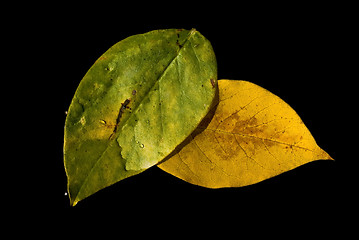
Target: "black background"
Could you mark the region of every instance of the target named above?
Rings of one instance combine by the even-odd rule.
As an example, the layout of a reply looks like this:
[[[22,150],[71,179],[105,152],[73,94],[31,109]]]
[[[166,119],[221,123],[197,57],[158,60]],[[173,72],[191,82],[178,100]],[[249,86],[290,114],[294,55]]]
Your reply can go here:
[[[338,166],[341,162],[334,138],[340,134],[336,127],[337,121],[333,109],[337,102],[339,50],[337,43],[341,31],[336,17],[324,6],[258,6],[226,5],[221,7],[213,6],[207,9],[202,6],[189,6],[179,8],[175,3],[173,7],[164,9],[159,5],[157,11],[146,11],[146,6],[142,6],[143,12],[137,11],[133,8],[96,6],[90,11],[84,8],[65,8],[53,14],[47,14],[40,20],[42,25],[47,19],[51,19],[51,27],[43,26],[42,31],[46,33],[38,43],[45,51],[40,52],[45,61],[46,69],[51,75],[42,85],[53,91],[47,97],[53,102],[51,109],[55,121],[51,121],[51,130],[48,134],[50,154],[44,163],[46,170],[43,177],[51,187],[46,198],[47,204],[62,210],[66,214],[97,211],[122,216],[129,212],[131,216],[159,216],[167,219],[171,216],[195,219],[205,217],[209,221],[220,221],[212,218],[215,213],[236,217],[246,215],[268,222],[273,216],[286,217],[293,214],[299,218],[309,216],[312,222],[327,220],[329,225],[334,211],[339,211],[335,201],[337,195],[346,193],[340,189],[337,176]],[[218,79],[229,79],[246,80],[262,86],[280,97],[296,110],[316,140],[319,146],[329,153],[336,161],[316,161],[252,186],[214,190],[192,185],[176,178],[154,167],[136,176],[124,180],[95,194],[80,202],[74,207],[70,207],[68,198],[65,194],[67,181],[63,165],[63,128],[67,110],[77,87],[83,76],[99,56],[115,43],[129,36],[154,30],[168,28],[195,28],[211,41],[217,58],[218,68]]]

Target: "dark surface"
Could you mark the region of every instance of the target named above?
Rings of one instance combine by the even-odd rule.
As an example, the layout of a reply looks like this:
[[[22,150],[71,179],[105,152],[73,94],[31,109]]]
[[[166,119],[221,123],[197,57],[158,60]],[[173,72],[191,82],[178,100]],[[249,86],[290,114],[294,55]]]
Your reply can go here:
[[[156,216],[156,215],[189,217],[206,216],[210,219],[213,213],[229,214],[237,217],[249,212],[263,219],[269,219],[276,215],[285,216],[291,212],[302,217],[309,213],[311,221],[317,217],[326,219],[336,207],[334,199],[339,193],[339,186],[337,176],[338,166],[341,162],[334,137],[338,135],[333,109],[336,104],[337,75],[335,51],[333,47],[335,32],[334,23],[325,15],[319,15],[317,10],[309,11],[268,12],[264,9],[247,12],[243,9],[236,12],[229,12],[220,16],[209,13],[197,19],[188,18],[175,20],[153,19],[148,16],[136,21],[137,15],[128,16],[84,13],[79,10],[64,15],[64,21],[55,22],[54,30],[49,31],[45,47],[51,47],[51,52],[43,53],[51,58],[54,63],[49,70],[54,76],[45,84],[56,93],[51,96],[56,101],[51,110],[55,115],[52,124],[50,155],[45,164],[47,167],[46,176],[51,184],[51,194],[46,201],[52,207],[63,209],[67,214],[79,212],[85,209],[124,214],[128,212],[138,216]],[[218,69],[218,79],[247,80],[267,89],[281,98],[296,110],[316,140],[319,146],[329,153],[336,161],[318,161],[310,163],[276,177],[251,186],[244,187],[212,190],[192,185],[176,178],[154,167],[136,176],[124,180],[95,194],[80,202],[74,208],[70,207],[66,189],[66,177],[63,165],[62,147],[65,112],[79,83],[86,72],[100,55],[117,42],[131,35],[164,28],[196,28],[211,42],[217,57]],[[197,9],[185,14],[196,13]],[[340,194],[345,194],[343,189]]]

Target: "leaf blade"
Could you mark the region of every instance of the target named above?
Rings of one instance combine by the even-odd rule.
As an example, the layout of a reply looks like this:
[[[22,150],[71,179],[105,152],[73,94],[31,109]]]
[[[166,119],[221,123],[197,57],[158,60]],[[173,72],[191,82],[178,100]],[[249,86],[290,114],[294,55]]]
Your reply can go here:
[[[184,147],[168,160],[158,165],[162,170],[193,184],[211,188],[234,187],[241,187],[259,182],[295,168],[303,164],[319,159],[333,159],[324,151],[318,147],[314,139],[300,118],[292,108],[278,97],[266,90],[254,84],[244,81],[218,80],[220,101],[214,112],[213,118],[201,123],[195,131],[184,143]]]
[[[209,41],[196,31],[170,29],[153,31],[145,34],[135,35],[121,41],[113,46],[100,57],[85,75],[78,88],[71,103],[65,123],[64,150],[64,163],[68,181],[69,197],[72,205],[103,188],[130,176],[137,174],[155,164],[172,151],[198,124],[201,119],[208,111],[214,96],[215,90],[211,87],[210,79],[217,79],[217,73],[215,57]],[[158,117],[159,108],[170,108],[168,101],[156,106],[159,89],[164,94],[177,91],[169,87],[179,78],[174,75],[176,68],[175,62],[181,63],[187,76],[183,77],[185,83],[191,81],[198,90],[194,93],[188,89],[182,88],[186,96],[194,102],[207,106],[198,109],[198,113],[189,125],[183,127],[181,134],[172,136],[178,132],[170,132],[165,139],[160,139],[159,134],[145,134],[152,131],[145,128],[140,129],[139,125],[144,127],[151,119],[154,128],[158,126],[155,121]],[[197,63],[204,69],[195,73],[193,78],[188,77],[191,71],[183,61],[193,61],[194,57],[187,51],[195,41],[199,47],[202,61]],[[148,142],[153,141],[162,144],[155,148],[156,155],[146,156],[143,150],[148,149]],[[172,101],[172,105],[177,107],[181,104],[186,102],[183,98]],[[170,144],[163,144],[169,138],[174,139]],[[196,99],[195,93],[205,97]],[[140,132],[144,132],[141,139],[137,139]],[[144,118],[148,115],[153,118]],[[203,88],[198,89],[202,84]]]

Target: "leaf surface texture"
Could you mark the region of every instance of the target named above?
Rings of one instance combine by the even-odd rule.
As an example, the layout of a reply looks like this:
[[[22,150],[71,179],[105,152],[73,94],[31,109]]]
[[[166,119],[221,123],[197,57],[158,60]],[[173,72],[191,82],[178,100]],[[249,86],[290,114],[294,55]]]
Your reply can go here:
[[[290,106],[277,96],[254,84],[246,81],[224,80],[218,80],[219,92],[219,102],[217,108],[212,109],[212,114],[205,118],[198,127],[181,145],[168,160],[158,165],[163,170],[177,177],[193,184],[210,188],[239,187],[256,183],[315,160],[333,159],[316,144],[315,140],[298,115]]]
[[[196,30],[169,29],[154,31],[129,37],[117,43],[102,55],[89,70],[82,80],[71,102],[65,124],[64,157],[64,164],[68,179],[68,189],[72,205],[103,188],[130,176],[137,174],[156,164],[165,157],[193,131],[210,109],[216,91],[217,67],[214,52],[208,40]]]

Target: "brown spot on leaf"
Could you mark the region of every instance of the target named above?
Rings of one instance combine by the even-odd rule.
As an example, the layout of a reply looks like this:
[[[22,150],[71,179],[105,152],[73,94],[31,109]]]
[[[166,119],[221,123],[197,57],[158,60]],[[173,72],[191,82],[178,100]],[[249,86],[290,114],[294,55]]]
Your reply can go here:
[[[100,61],[105,60],[108,58],[104,56],[102,56],[96,60],[96,62]]]
[[[117,131],[118,126],[125,109],[129,108],[128,105],[129,104],[131,100],[129,99],[127,99],[123,102],[125,103],[121,103],[121,107],[120,107],[118,116],[117,117],[116,122],[113,133],[110,135],[109,139],[112,140],[112,138]]]
[[[179,46],[180,49],[184,46],[180,44],[177,38],[176,45]]]
[[[211,84],[214,89],[216,84],[215,80],[216,79],[210,79]]]

